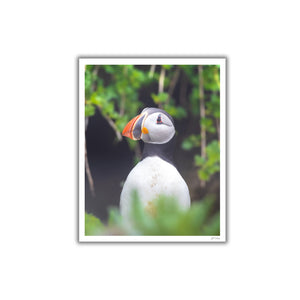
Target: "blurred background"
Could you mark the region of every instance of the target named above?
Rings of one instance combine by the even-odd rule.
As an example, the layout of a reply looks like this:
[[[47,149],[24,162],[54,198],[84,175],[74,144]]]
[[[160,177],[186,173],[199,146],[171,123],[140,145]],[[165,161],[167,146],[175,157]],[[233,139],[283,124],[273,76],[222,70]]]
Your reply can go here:
[[[118,207],[122,185],[131,170],[141,157],[143,142],[133,141],[127,138],[122,137],[121,133],[127,122],[138,114],[146,107],[157,107],[163,109],[173,116],[177,133],[175,153],[175,164],[189,187],[192,203],[199,202],[209,198],[212,205],[210,215],[218,214],[220,206],[220,127],[220,67],[215,65],[87,65],[85,72],[85,98],[86,138],[85,169],[85,204],[86,212],[92,214],[105,223],[108,217],[108,211],[110,207]]]

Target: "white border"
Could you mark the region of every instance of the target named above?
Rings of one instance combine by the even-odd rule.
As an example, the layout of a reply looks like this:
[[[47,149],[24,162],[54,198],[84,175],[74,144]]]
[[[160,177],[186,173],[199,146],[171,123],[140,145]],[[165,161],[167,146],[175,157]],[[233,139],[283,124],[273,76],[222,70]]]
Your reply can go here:
[[[226,58],[79,58],[79,135],[79,242],[226,242]],[[164,64],[185,65],[220,65],[220,154],[220,236],[85,236],[85,179],[84,158],[85,152],[84,148],[85,140],[85,121],[84,114],[85,92],[85,65],[149,65],[153,64],[158,65]]]

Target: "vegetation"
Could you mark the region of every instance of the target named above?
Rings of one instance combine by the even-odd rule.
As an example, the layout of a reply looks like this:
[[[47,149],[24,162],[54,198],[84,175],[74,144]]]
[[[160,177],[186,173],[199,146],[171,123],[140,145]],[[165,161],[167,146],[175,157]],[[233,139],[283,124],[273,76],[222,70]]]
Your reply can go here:
[[[90,65],[86,66],[85,81],[85,115],[87,118],[94,115],[97,108],[114,130],[118,141],[122,140],[121,132],[129,120],[139,113],[143,106],[143,102],[139,99],[138,94],[140,88],[154,83],[158,85],[158,89],[157,93],[151,93],[154,105],[163,109],[173,116],[177,120],[184,119],[191,115],[197,118],[200,114],[199,125],[200,129],[199,134],[192,134],[186,137],[182,144],[184,150],[189,151],[194,148],[199,148],[199,154],[195,156],[195,165],[199,167],[199,179],[205,182],[209,180],[212,175],[219,171],[219,150],[220,132],[219,127],[220,121],[220,74],[218,65],[197,66],[189,65],[172,66],[168,65],[159,66],[105,65],[101,66]],[[175,99],[172,97],[180,75],[186,81],[185,85],[182,89],[190,90],[189,95],[185,95],[187,99]],[[138,147],[138,143],[128,140],[132,151]],[[208,143],[207,134],[211,134],[212,137]]]
[[[197,171],[199,187],[204,191],[213,179],[219,180],[220,162],[220,66],[216,65],[162,65],[158,66],[132,65],[87,65],[85,72],[85,112],[86,120],[94,115],[97,109],[115,132],[115,143],[121,142],[123,138],[121,133],[127,122],[139,113],[145,107],[150,106],[162,108],[170,114],[182,128],[180,144],[182,151],[188,155]],[[201,197],[195,200],[189,212],[180,211],[178,207],[173,207],[168,200],[162,201],[157,204],[157,216],[150,216],[141,211],[137,200],[133,208],[134,213],[133,217],[135,230],[140,234],[199,234],[216,233],[219,223],[217,197],[205,192]],[[108,226],[104,226],[101,222],[90,215],[86,214],[86,235],[97,234],[115,228],[119,234],[124,234],[120,230],[120,217],[115,209],[110,209]],[[126,138],[129,147],[135,154],[135,162],[139,161],[141,154],[139,143]],[[86,169],[90,189],[93,194],[93,181],[86,153]],[[174,212],[168,218],[167,214],[168,210]],[[128,228],[126,234],[133,234]],[[205,217],[201,214],[205,212]],[[97,228],[95,233],[93,228]]]
[[[161,197],[154,203],[154,209],[150,211],[143,208],[137,196],[135,194],[132,204],[130,219],[130,224],[125,221],[121,216],[118,209],[112,208],[110,210],[108,223],[104,225],[96,218],[90,214],[85,214],[85,235],[145,235],[149,236],[154,235],[206,235],[211,236],[220,234],[220,218],[218,213],[211,216],[210,212],[213,205],[214,199],[208,197],[200,202],[194,202],[189,210],[182,210],[172,198]]]

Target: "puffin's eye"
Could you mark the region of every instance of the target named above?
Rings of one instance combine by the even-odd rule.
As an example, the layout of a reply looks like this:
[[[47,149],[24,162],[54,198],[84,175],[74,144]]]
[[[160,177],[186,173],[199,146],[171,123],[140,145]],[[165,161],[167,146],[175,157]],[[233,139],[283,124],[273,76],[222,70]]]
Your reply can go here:
[[[161,114],[159,114],[156,122],[158,124],[163,124],[162,120],[161,119]]]

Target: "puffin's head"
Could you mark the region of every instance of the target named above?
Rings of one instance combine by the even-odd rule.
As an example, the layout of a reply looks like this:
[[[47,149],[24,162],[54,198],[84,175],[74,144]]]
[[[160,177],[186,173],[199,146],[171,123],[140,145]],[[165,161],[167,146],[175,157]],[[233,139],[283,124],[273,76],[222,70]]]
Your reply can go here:
[[[166,112],[164,110],[155,108],[145,108],[141,113],[141,114],[132,119],[125,127],[122,133],[122,135],[130,138],[134,140],[138,140],[142,139],[146,143],[159,144],[163,144],[169,142],[175,134],[175,130],[173,118]]]

